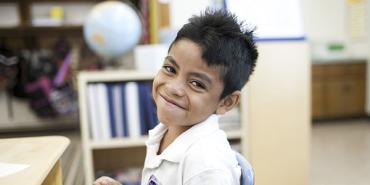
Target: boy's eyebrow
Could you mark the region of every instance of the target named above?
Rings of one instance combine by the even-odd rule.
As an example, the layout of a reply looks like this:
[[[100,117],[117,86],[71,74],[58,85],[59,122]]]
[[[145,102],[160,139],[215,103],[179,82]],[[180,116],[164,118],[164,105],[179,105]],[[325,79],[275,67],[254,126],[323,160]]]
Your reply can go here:
[[[212,85],[212,81],[211,80],[207,75],[200,73],[195,72],[191,72],[190,75],[193,76],[194,76],[203,80],[204,80],[211,85]]]
[[[190,75],[193,76],[194,76],[203,80],[204,80],[211,85],[212,85],[212,81],[207,75],[200,73],[195,72],[191,72]],[[165,60],[166,59],[167,60],[177,68],[179,68],[179,66],[176,62],[174,58],[171,56],[166,56]]]
[[[171,56],[166,56],[165,59],[167,60],[174,65],[175,65],[176,68],[179,68],[179,66],[176,62],[174,58]]]

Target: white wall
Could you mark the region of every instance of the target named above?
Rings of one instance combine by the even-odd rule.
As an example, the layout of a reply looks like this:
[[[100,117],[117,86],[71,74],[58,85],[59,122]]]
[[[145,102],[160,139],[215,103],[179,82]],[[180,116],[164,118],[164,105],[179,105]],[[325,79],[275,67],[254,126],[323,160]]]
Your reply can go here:
[[[368,58],[368,54],[369,50],[368,40],[364,39],[360,40],[355,40],[351,39],[349,35],[348,20],[348,8],[346,2],[348,0],[327,0],[323,1],[319,0],[302,0],[305,26],[306,34],[309,41],[312,45],[312,57],[315,59],[333,59],[338,57],[333,54],[321,51],[326,48],[325,47],[328,42],[342,42],[346,44],[346,50],[339,57],[347,58],[357,58],[364,59]]]
[[[193,15],[197,15],[212,3],[212,0],[171,0],[170,3],[170,12],[171,18],[170,22],[171,28],[176,29],[180,29],[183,25],[183,24],[187,23],[189,18]]]
[[[344,0],[327,0],[323,1],[317,0],[303,0],[303,7],[305,27],[307,36],[310,40],[315,41],[321,41],[319,42],[334,40],[342,40],[346,38],[345,24],[345,7]]]

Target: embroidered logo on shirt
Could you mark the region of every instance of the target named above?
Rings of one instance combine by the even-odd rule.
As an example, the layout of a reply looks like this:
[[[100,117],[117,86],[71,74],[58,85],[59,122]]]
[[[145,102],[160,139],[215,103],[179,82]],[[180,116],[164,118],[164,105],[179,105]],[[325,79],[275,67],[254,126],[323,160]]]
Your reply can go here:
[[[154,175],[151,175],[149,179],[148,185],[160,185],[160,184],[157,179]]]

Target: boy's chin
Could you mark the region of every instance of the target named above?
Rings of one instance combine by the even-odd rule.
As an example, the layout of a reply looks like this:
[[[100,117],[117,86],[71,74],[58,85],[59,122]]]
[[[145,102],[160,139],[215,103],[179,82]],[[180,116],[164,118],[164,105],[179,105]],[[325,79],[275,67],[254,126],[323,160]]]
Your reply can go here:
[[[162,108],[163,107],[158,107],[157,110],[157,114],[158,118],[162,123],[167,122],[168,124],[168,122],[172,123],[181,121],[185,121],[185,113],[183,111],[170,109],[168,107]]]
[[[167,126],[191,126],[191,124],[186,122],[188,121],[187,120],[181,117],[168,115],[164,116],[160,116],[159,114],[158,118],[160,122]]]
[[[159,121],[167,126],[173,125],[174,124],[178,124],[176,123],[180,120],[178,119],[176,119],[171,116],[167,115],[163,116],[159,115],[158,116]]]

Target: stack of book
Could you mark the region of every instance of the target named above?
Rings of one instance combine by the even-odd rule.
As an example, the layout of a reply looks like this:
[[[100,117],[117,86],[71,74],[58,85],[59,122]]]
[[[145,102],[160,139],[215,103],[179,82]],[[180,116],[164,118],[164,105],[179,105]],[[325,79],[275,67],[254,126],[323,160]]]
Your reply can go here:
[[[151,91],[152,83],[148,81],[139,81],[137,82],[102,83],[89,83],[87,90],[87,97],[90,128],[90,134],[93,140],[102,140],[119,137],[139,137],[143,135],[147,135],[148,131],[153,128],[158,123],[158,119],[156,115],[156,108],[151,95]]]
[[[222,130],[227,131],[231,131],[240,130],[241,126],[240,113],[240,108],[238,107],[236,107],[231,110],[227,112],[223,115],[220,116],[219,125]]]

